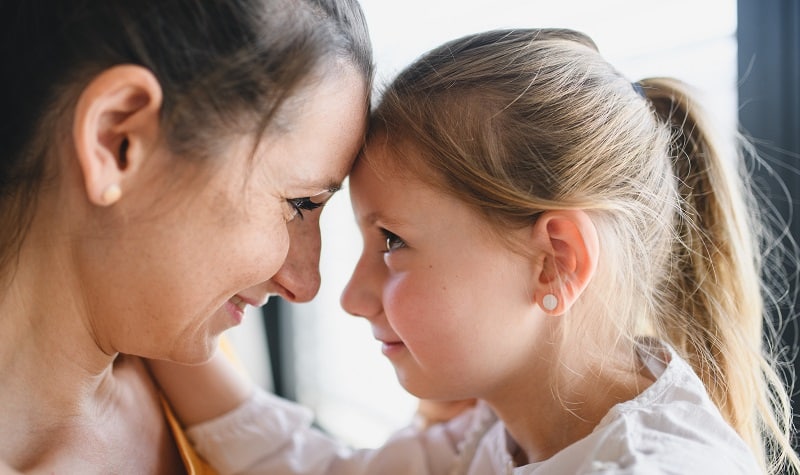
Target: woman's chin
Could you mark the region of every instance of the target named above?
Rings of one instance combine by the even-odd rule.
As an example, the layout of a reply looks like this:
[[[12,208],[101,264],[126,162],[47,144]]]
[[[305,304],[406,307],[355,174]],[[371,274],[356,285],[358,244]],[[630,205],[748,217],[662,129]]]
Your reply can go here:
[[[173,347],[169,355],[163,358],[156,358],[170,361],[176,363],[187,365],[199,365],[208,362],[217,350],[219,346],[220,335],[208,336],[204,341],[183,342]]]

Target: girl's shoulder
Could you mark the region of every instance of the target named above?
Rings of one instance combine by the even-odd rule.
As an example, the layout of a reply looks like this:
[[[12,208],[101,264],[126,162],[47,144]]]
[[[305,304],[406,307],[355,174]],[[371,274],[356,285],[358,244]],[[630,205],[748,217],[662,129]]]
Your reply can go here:
[[[750,475],[762,472],[747,445],[724,419],[709,397],[703,384],[688,364],[668,345],[655,341],[643,340],[640,357],[655,378],[655,382],[634,399],[615,405],[589,435],[566,448],[547,460],[506,471],[515,475],[532,475],[556,473],[569,473],[589,475],[645,474],[650,475]],[[495,473],[503,473],[499,464],[495,463]],[[494,448],[499,450],[499,443]]]
[[[614,406],[590,435],[575,445],[572,459],[581,454],[583,462],[579,473],[730,474],[751,474],[760,472],[756,459],[744,441],[725,420],[707,393],[704,385],[688,364],[667,344],[649,341],[640,352],[641,358],[656,378],[653,384],[634,399]]]

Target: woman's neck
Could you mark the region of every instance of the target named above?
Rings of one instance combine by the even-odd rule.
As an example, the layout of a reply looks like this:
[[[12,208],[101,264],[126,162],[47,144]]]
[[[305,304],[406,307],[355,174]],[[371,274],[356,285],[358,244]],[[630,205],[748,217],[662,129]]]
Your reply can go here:
[[[546,460],[570,445],[589,435],[614,405],[633,399],[653,383],[652,377],[633,352],[626,352],[615,359],[612,355],[600,362],[574,358],[570,361],[562,359],[561,364],[551,365],[560,369],[558,378],[520,377],[500,392],[485,399],[503,422],[509,435],[519,447],[520,451],[515,458],[516,463],[531,463]],[[528,375],[542,373],[532,372]]]
[[[116,473],[125,474],[148,473],[183,473],[171,433],[165,422],[157,389],[150,378],[144,363],[139,358],[120,355],[105,355],[89,337],[78,335],[79,330],[52,321],[67,317],[63,312],[50,314],[46,321],[33,316],[30,325],[10,326],[7,312],[0,321],[0,379],[4,381],[0,391],[0,460],[20,470],[53,473]]]
[[[0,458],[19,457],[35,447],[48,447],[34,442],[53,437],[72,426],[83,424],[104,411],[104,404],[111,404],[119,390],[114,377],[113,366],[116,355],[102,352],[81,309],[77,283],[72,281],[57,246],[44,246],[39,242],[35,253],[30,251],[31,240],[23,245],[14,269],[0,296],[0,379],[3,383],[0,393],[0,407],[4,408],[0,417]],[[20,430],[20,428],[36,428],[36,430]]]
[[[80,275],[88,257],[76,251],[76,244],[92,247],[92,242],[78,242],[85,227],[76,216],[82,215],[75,206],[63,211],[65,199],[54,190],[48,199],[40,197],[37,213],[14,261],[13,270],[3,269],[2,274],[6,280],[0,289],[0,389],[0,459],[8,466],[24,472],[61,473],[176,474],[184,472],[171,432],[166,423],[159,394],[143,362],[138,358],[119,355],[111,339],[113,315],[100,315],[87,310],[94,287]],[[118,327],[114,334],[124,335],[123,329]]]

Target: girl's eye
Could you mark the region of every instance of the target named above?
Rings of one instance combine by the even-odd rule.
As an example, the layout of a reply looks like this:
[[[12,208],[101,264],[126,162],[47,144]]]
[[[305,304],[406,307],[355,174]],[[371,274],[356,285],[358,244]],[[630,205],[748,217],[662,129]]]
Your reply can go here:
[[[384,229],[381,230],[385,237],[385,247],[383,251],[384,253],[388,253],[404,247],[406,247],[406,243],[400,237],[393,233]]]

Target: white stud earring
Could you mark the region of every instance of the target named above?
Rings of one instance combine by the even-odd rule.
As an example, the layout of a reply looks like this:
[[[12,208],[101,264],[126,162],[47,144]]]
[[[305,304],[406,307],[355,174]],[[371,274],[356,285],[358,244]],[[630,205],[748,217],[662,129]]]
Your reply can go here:
[[[554,310],[558,305],[558,300],[556,296],[552,294],[547,294],[543,297],[542,302],[543,308],[548,311]]]
[[[118,201],[121,196],[121,187],[117,184],[110,184],[102,193],[101,199],[104,205],[111,205]]]

